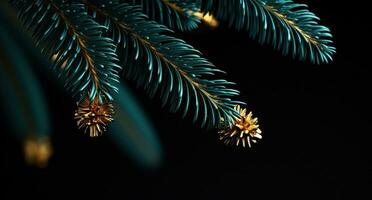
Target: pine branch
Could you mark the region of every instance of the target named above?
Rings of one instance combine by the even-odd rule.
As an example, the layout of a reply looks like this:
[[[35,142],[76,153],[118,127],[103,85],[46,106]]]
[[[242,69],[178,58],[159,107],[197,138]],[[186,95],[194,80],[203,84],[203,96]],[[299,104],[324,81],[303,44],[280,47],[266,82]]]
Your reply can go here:
[[[132,5],[137,5],[141,7],[143,12],[151,19],[157,22],[166,26],[171,29],[175,29],[181,31],[190,31],[197,28],[202,19],[192,14],[196,11],[200,11],[200,4],[199,0],[122,0],[122,2],[132,3]]]
[[[115,96],[115,107],[116,109],[114,122],[109,127],[113,144],[117,145],[118,149],[127,154],[141,167],[149,169],[154,169],[160,166],[163,156],[163,151],[161,143],[157,135],[155,130],[145,114],[141,107],[137,102],[137,100],[128,87],[127,88],[124,81],[119,86],[119,94]]]
[[[237,96],[239,92],[226,86],[233,84],[224,80],[209,80],[205,78],[215,75],[216,72],[222,72],[211,63],[204,58],[200,57],[200,53],[191,46],[181,40],[168,35],[171,31],[165,27],[147,19],[145,15],[141,12],[141,8],[125,4],[96,3],[96,1],[83,1],[88,5],[89,9],[93,10],[97,20],[104,24],[109,28],[109,32],[112,37],[118,44],[118,52],[119,56],[122,60],[124,74],[129,78],[136,79],[138,84],[144,86],[152,97],[161,87],[160,94],[162,98],[163,105],[170,104],[170,111],[177,111],[183,104],[183,117],[188,113],[190,104],[194,105],[194,121],[201,117],[201,126],[216,127],[220,126],[221,118],[224,118],[224,125],[229,126],[233,123],[234,117],[239,114],[234,110],[234,105],[241,102],[231,100],[230,98]],[[195,98],[192,104],[190,98]]]
[[[292,57],[297,57],[301,60],[309,59],[311,62],[319,64],[324,62],[326,63],[332,60],[332,56],[336,51],[332,41],[332,35],[327,27],[319,24],[319,18],[307,9],[307,5],[295,3],[291,0],[202,0],[202,11],[210,12],[220,19],[227,21],[229,26],[241,30],[247,30],[252,38],[258,39],[259,43],[268,43],[272,44],[274,48],[281,51],[285,55],[292,55]]]
[[[11,124],[14,132],[19,139],[24,140],[29,136],[36,137],[47,137],[50,132],[50,126],[47,106],[46,105],[45,97],[38,81],[32,70],[32,66],[30,60],[32,54],[27,52],[28,48],[30,45],[21,28],[17,26],[17,21],[12,19],[14,16],[9,11],[7,6],[0,3],[0,89],[0,98],[2,102],[0,106],[5,113],[4,114],[8,124]],[[44,63],[40,61],[39,65],[43,65]]]
[[[87,13],[86,9],[83,4],[75,3],[71,4],[59,1],[47,0],[36,0],[34,1],[14,1],[14,5],[18,9],[19,17],[24,23],[26,27],[32,34],[37,46],[42,47],[42,52],[48,56],[54,62],[54,66],[61,76],[65,78],[65,85],[68,90],[72,92],[73,96],[77,97],[81,100],[87,97],[92,101],[97,98],[101,101],[111,101],[113,93],[118,91],[115,85],[119,78],[118,71],[121,67],[116,64],[118,60],[115,53],[116,47],[111,39],[101,36],[106,31],[104,27],[95,22]]]

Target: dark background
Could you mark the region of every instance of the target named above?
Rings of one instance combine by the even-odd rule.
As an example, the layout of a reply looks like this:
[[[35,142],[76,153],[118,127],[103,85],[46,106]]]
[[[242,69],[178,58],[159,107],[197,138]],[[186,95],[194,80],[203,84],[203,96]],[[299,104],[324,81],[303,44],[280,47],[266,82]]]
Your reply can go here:
[[[259,118],[263,133],[263,140],[253,148],[249,149],[227,147],[218,141],[214,131],[208,132],[197,127],[188,119],[182,120],[179,114],[171,114],[160,108],[159,100],[150,101],[142,90],[134,90],[153,123],[163,144],[165,156],[162,167],[156,170],[143,170],[137,166],[125,155],[121,154],[110,142],[109,135],[96,139],[88,138],[77,130],[72,115],[75,106],[73,100],[56,85],[50,84],[51,78],[44,74],[39,75],[49,99],[49,107],[53,114],[53,134],[54,154],[47,169],[42,169],[26,166],[23,160],[21,145],[11,135],[7,134],[7,125],[2,125],[0,147],[0,195],[9,195],[13,198],[24,195],[53,198],[62,196],[72,198],[76,197],[131,198],[216,198],[232,199],[237,198],[252,199],[268,197],[272,195],[277,199],[282,197],[309,198],[327,198],[338,199],[348,197],[355,199],[368,199],[371,184],[370,116],[368,108],[370,88],[368,84],[370,76],[369,67],[362,61],[368,61],[370,56],[370,24],[364,16],[363,5],[352,3],[345,4],[328,1],[313,0],[304,2],[322,19],[322,23],[329,26],[332,30],[338,52],[332,64],[317,66],[283,57],[268,46],[263,47],[248,38],[247,33],[238,33],[222,28],[212,31],[204,31],[180,35],[188,42],[198,49],[215,64],[225,69],[228,73],[228,79],[237,83],[242,93],[242,98]]]

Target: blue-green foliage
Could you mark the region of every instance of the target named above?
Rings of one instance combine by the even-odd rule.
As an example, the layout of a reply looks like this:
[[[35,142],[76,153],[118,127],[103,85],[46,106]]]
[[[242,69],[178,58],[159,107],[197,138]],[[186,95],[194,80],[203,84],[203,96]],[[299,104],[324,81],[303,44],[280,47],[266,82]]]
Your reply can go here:
[[[233,108],[238,102],[231,99],[237,96],[239,92],[228,87],[233,83],[220,79],[213,79],[214,74],[222,72],[211,63],[201,56],[200,52],[184,42],[184,41],[171,36],[171,31],[164,26],[149,20],[141,11],[140,7],[133,6],[126,4],[119,4],[111,3],[104,4],[98,3],[94,4],[95,1],[90,1],[99,8],[94,15],[98,21],[107,26],[113,38],[118,44],[118,54],[121,59],[124,74],[127,78],[137,80],[138,85],[144,86],[152,97],[155,94],[160,90],[163,105],[170,104],[170,110],[175,112],[181,108],[184,116],[191,110],[190,107],[193,106],[192,110],[194,121],[200,119],[201,126],[214,127],[221,125],[220,121],[222,117],[226,125],[231,125],[233,118],[237,114]]]
[[[50,126],[47,106],[40,84],[32,71],[32,68],[30,60],[30,55],[27,51],[29,45],[27,39],[21,29],[17,26],[13,20],[8,7],[1,4],[0,2],[0,90],[1,106],[4,112],[2,112],[10,125],[11,128],[19,139],[24,139],[29,136],[42,137],[50,134]]]
[[[117,144],[118,149],[126,153],[142,167],[149,169],[156,168],[160,166],[162,159],[162,150],[160,142],[154,129],[138,103],[124,83],[119,86],[119,94],[115,96],[115,113],[114,117],[115,119],[108,129],[112,135],[111,139],[114,144]]]
[[[121,0],[124,2],[132,3],[133,5],[137,5],[141,7],[143,12],[151,19],[157,22],[166,26],[171,29],[175,29],[181,31],[190,31],[197,28],[200,22],[200,19],[192,15],[192,11],[200,11],[200,0]],[[172,4],[177,6],[177,9],[171,6]]]
[[[239,30],[244,30],[248,31],[250,36],[256,39],[261,43],[271,43],[275,49],[279,50],[285,55],[290,55],[293,57],[297,57],[301,60],[307,59],[314,63],[320,64],[324,62],[326,63],[332,60],[332,56],[335,52],[335,47],[332,46],[332,37],[329,28],[319,24],[319,18],[307,9],[307,5],[294,3],[292,0],[202,0],[202,10],[213,13],[219,19],[225,21],[229,26]],[[312,38],[316,43],[310,41],[304,34]],[[293,24],[288,23],[290,20]]]
[[[329,62],[335,52],[332,42],[332,36],[328,28],[319,24],[319,19],[302,4],[297,4],[290,0],[129,0],[13,0],[18,15],[27,29],[31,32],[36,44],[54,63],[54,67],[64,79],[66,88],[76,97],[80,99],[89,96],[92,101],[97,96],[111,101],[113,94],[118,91],[117,84],[121,67],[125,77],[136,80],[139,86],[143,86],[151,96],[160,94],[163,106],[169,105],[172,112],[180,110],[185,117],[189,112],[195,121],[199,121],[202,127],[213,127],[230,126],[237,114],[233,107],[241,102],[235,100],[239,92],[229,87],[234,83],[218,78],[222,71],[201,56],[201,53],[183,41],[174,37],[171,29],[186,31],[196,28],[199,21],[190,11],[210,12],[227,25],[238,30],[246,30],[252,38],[256,38],[261,43],[269,43],[284,54],[303,60],[307,59],[315,63]],[[220,123],[222,118],[224,123]]]
[[[33,1],[15,1],[14,4],[18,11],[18,16],[23,22],[25,26],[32,34],[37,46],[41,48],[43,53],[47,55],[54,63],[54,67],[65,80],[65,87],[76,97],[80,99],[88,96],[92,100],[98,96],[101,100],[104,96],[107,100],[112,100],[112,94],[117,91],[116,85],[119,79],[118,73],[120,67],[117,63],[118,59],[115,53],[116,47],[112,40],[102,35],[106,32],[105,27],[98,24],[88,15],[84,5],[77,3],[67,3],[62,1],[42,0],[37,0]]]

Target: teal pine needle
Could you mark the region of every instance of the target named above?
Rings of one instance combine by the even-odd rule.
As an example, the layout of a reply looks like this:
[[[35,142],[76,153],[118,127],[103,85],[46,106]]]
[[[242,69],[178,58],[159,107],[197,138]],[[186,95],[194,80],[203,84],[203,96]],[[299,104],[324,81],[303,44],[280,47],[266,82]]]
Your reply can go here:
[[[204,15],[213,15],[218,21],[221,27],[226,27],[245,32],[252,38],[263,44],[269,44],[284,55],[316,64],[329,63],[337,50],[334,46],[330,29],[320,23],[319,18],[307,8],[307,5],[296,3],[290,0],[119,0],[11,0],[10,4],[24,28],[31,36],[35,48],[46,58],[51,61],[50,65],[65,88],[76,101],[78,107],[75,118],[79,127],[85,129],[92,136],[97,136],[102,134],[111,121],[119,120],[112,130],[119,141],[132,135],[127,128],[121,136],[117,135],[120,131],[117,127],[131,125],[127,123],[120,123],[125,116],[137,121],[147,119],[128,112],[126,102],[133,102],[132,98],[120,84],[121,79],[133,80],[140,87],[144,88],[151,97],[160,97],[162,106],[168,107],[171,112],[180,112],[183,117],[189,116],[201,127],[216,129],[228,138],[241,120],[241,114],[235,109],[246,104],[239,97],[239,91],[234,88],[235,83],[225,80],[225,72],[203,57],[202,53],[176,36],[175,31],[187,32],[198,29]],[[139,131],[141,142],[152,145],[151,149],[160,149],[151,128]],[[0,51],[2,60],[10,60],[13,72],[20,71],[21,67],[29,67],[26,62],[21,65],[15,62],[16,58]],[[38,103],[31,103],[36,119],[45,121],[45,116],[40,114],[43,109]],[[30,102],[43,101],[38,92],[31,93],[24,91]],[[5,81],[11,78],[4,73],[9,66],[2,62],[0,68]],[[16,41],[12,39],[0,44],[16,47]],[[34,77],[23,77],[19,74],[15,74],[15,79],[28,79],[31,84]],[[4,30],[1,39],[9,37]],[[14,85],[10,84],[6,91],[14,89]],[[153,156],[154,160],[158,161],[158,154]],[[4,2],[0,4],[1,8],[6,7]],[[38,132],[45,132],[44,127]],[[18,119],[24,122],[28,119]],[[40,121],[34,124],[41,125]],[[132,149],[139,148],[134,145]]]

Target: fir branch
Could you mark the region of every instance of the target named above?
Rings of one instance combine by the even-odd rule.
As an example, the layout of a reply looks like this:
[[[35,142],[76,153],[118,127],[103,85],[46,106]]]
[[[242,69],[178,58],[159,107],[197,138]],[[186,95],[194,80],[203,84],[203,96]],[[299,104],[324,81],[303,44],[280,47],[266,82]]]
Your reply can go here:
[[[111,139],[113,143],[117,145],[118,149],[130,157],[141,167],[149,169],[155,169],[161,164],[163,157],[163,151],[161,143],[156,133],[156,131],[142,109],[137,100],[129,88],[125,84],[124,80],[119,86],[120,93],[115,96],[115,105],[116,111],[114,115],[115,119],[108,129],[112,135]]]
[[[104,37],[102,34],[106,31],[104,27],[95,22],[87,13],[85,6],[79,3],[68,3],[59,1],[47,0],[36,0],[34,1],[15,1],[13,5],[18,9],[19,17],[24,23],[26,27],[32,34],[37,46],[41,47],[43,53],[53,60],[55,69],[66,79],[65,84],[66,88],[72,92],[73,96],[77,96],[80,100],[88,96],[91,102],[96,98],[99,98],[101,102],[106,100],[111,102],[113,93],[118,91],[114,84],[118,81],[118,71],[121,67],[116,64],[118,60],[115,53],[116,47],[111,39]]]
[[[126,4],[102,4],[95,1],[84,1],[90,9],[94,10],[94,14],[95,18],[110,29],[109,33],[118,44],[118,53],[122,61],[124,67],[123,71],[128,78],[136,79],[138,84],[144,86],[152,97],[158,91],[158,87],[161,86],[161,94],[163,105],[170,104],[171,111],[177,111],[183,103],[184,107],[183,114],[184,116],[188,113],[190,104],[190,99],[194,97],[194,121],[202,117],[201,126],[216,127],[220,126],[221,118],[224,119],[225,126],[230,126],[233,122],[233,118],[238,114],[234,109],[234,105],[240,103],[229,98],[237,96],[239,92],[233,89],[226,87],[231,83],[224,80],[211,80],[205,79],[209,76],[213,76],[217,72],[222,72],[211,63],[205,59],[201,57],[199,52],[183,41],[165,34],[170,34],[170,30],[165,27],[160,25],[153,21],[148,20],[139,7],[133,6]]]
[[[9,11],[7,6],[0,3],[0,21],[5,23],[0,23],[0,96],[2,103],[0,106],[5,113],[3,113],[8,124],[11,124],[14,132],[19,139],[24,140],[29,136],[36,137],[46,137],[50,132],[49,115],[44,95],[36,76],[33,72],[33,68],[30,61],[30,57],[37,55],[28,52],[30,45],[21,28],[17,26],[17,21],[12,19],[15,16]],[[43,65],[44,61],[37,64]]]
[[[332,41],[332,35],[327,27],[319,24],[319,18],[307,9],[307,5],[294,3],[292,0],[221,0],[217,1],[213,0],[202,0],[202,11],[209,12],[217,16],[217,18],[227,21],[229,26],[241,30],[247,30],[252,38],[257,38],[260,43],[268,43],[272,44],[274,48],[281,51],[285,55],[289,54],[293,57],[297,57],[301,60],[307,59],[314,63],[318,64],[331,61],[333,55],[336,51]]]
[[[133,5],[137,5],[141,7],[143,12],[151,19],[157,22],[166,26],[171,29],[175,29],[181,31],[190,31],[197,28],[201,21],[202,20],[193,14],[193,13],[200,10],[200,4],[199,0],[135,0],[125,1],[125,0],[121,2],[132,2]]]

